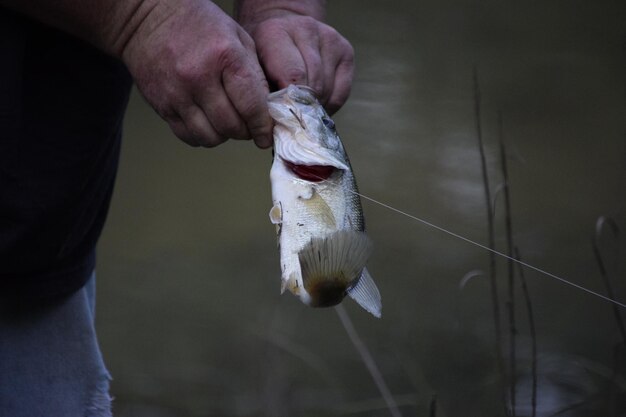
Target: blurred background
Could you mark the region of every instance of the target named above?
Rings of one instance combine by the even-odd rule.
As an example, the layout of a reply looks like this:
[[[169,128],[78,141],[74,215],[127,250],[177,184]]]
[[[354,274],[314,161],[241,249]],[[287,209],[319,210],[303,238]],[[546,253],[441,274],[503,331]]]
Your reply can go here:
[[[610,416],[626,416],[626,355],[624,326],[626,309],[527,268],[510,278],[506,259],[497,257],[495,280],[490,279],[490,253],[371,202],[363,201],[368,231],[376,246],[368,267],[383,296],[383,317],[379,321],[347,299],[343,304],[390,390],[398,410],[390,411],[333,309],[310,309],[289,294],[280,295],[280,274],[274,228],[269,221],[271,152],[256,149],[252,143],[232,141],[215,149],[193,149],[180,142],[135,91],[128,112],[120,170],[110,216],[99,246],[97,323],[104,356],[114,378],[115,411],[119,417],[292,416]],[[626,302],[626,5],[621,1],[393,1],[346,0],[328,3],[328,22],[351,41],[356,51],[356,75],[350,100],[334,118],[349,154],[362,193],[480,243],[489,244],[488,216],[477,125],[479,119],[492,204],[495,249],[507,253],[506,212],[500,140],[505,142],[513,242],[524,261],[598,293]],[[230,2],[217,2],[226,10],[233,10]],[[494,309],[494,280],[498,302]]]

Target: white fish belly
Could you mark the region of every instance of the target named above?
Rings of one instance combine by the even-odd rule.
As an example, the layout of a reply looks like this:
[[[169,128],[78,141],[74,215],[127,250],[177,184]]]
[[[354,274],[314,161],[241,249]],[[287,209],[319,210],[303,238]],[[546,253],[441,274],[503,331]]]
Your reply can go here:
[[[326,183],[314,183],[296,178],[285,166],[280,160],[274,160],[270,174],[272,189],[273,209],[272,220],[277,226],[278,241],[280,248],[280,255],[282,275],[282,289],[288,289],[307,303],[309,297],[303,286],[300,264],[298,254],[312,239],[326,236],[345,227],[345,196],[340,186]]]

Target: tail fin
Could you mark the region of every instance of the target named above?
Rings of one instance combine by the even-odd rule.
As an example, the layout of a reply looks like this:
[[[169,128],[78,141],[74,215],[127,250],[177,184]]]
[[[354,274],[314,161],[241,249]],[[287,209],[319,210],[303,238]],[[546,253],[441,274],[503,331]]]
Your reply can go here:
[[[362,276],[361,272],[372,251],[372,244],[365,233],[351,230],[340,230],[322,238],[313,238],[298,254],[301,269],[303,285],[307,292],[311,297],[310,305],[314,307],[326,307],[338,304],[344,297],[349,287]]]
[[[380,319],[382,312],[382,305],[380,292],[366,268],[365,267],[359,279],[355,285],[347,291],[349,296],[363,308],[376,317]]]

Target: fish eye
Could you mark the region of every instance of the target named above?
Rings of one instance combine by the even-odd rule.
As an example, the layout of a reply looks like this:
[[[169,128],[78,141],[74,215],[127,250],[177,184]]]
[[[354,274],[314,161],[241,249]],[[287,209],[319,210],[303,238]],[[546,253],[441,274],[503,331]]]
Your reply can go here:
[[[335,128],[335,124],[333,120],[329,118],[325,117],[322,117],[322,123],[328,128],[332,130],[336,129]]]

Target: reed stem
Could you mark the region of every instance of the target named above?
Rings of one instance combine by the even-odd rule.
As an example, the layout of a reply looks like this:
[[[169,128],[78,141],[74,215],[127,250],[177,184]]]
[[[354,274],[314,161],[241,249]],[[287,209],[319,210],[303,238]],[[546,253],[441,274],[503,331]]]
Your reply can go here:
[[[353,345],[359,354],[383,398],[392,417],[402,417],[397,404],[394,399],[385,382],[383,377],[367,347],[358,334],[349,316],[343,306],[339,303],[335,308],[341,322]]]
[[[535,327],[534,315],[530,295],[524,273],[524,269],[519,263],[519,275],[525,302],[528,318],[531,341],[531,366],[532,386],[531,397],[532,413],[531,417],[536,417],[537,406],[538,368],[537,346],[536,325]],[[519,249],[515,246],[515,258],[521,260]]]
[[[508,297],[507,304],[509,316],[509,325],[510,337],[509,341],[510,371],[510,380],[509,391],[512,414],[513,417],[516,415],[516,380],[517,372],[516,341],[517,331],[516,327],[515,306],[514,264],[513,257],[513,239],[509,179],[502,117],[502,113],[498,111],[498,133],[500,153],[501,167],[504,182],[503,187],[505,207],[505,233],[507,245],[507,254],[509,258],[507,259],[508,281]]]
[[[494,220],[489,179],[482,134],[481,115],[481,95],[477,70],[474,66],[473,73],[474,101],[474,110],[475,122],[480,158],[482,176],[482,180],[484,185],[487,217],[488,233],[488,248],[495,251],[495,239]],[[490,251],[489,256],[489,278],[491,293],[495,340],[496,366],[502,383],[506,388],[506,380],[504,362],[502,350],[502,341],[499,297],[496,279],[496,255]],[[505,415],[509,416],[509,407],[507,406],[506,395],[501,393]]]

